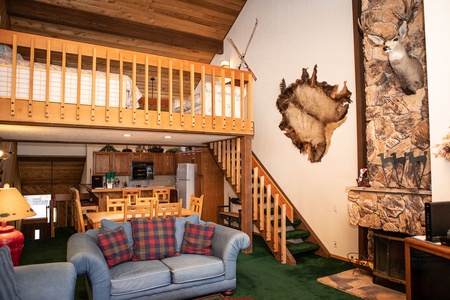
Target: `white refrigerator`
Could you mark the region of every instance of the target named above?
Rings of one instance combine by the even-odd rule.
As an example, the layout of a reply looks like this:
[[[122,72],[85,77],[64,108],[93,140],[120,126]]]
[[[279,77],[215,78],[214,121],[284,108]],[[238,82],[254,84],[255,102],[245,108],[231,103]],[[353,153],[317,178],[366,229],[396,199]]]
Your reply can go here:
[[[186,163],[180,163],[177,167],[177,172],[176,183],[178,195],[178,199],[182,198],[183,201],[182,206],[185,208],[189,208],[190,204],[190,196],[195,193],[195,176],[196,164]]]

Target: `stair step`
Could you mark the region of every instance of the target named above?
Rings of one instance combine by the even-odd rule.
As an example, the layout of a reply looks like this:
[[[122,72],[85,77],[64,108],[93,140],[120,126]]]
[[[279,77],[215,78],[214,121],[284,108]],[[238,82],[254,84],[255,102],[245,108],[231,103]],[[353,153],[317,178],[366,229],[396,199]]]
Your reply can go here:
[[[288,240],[293,239],[297,239],[301,238],[302,239],[306,238],[310,236],[310,232],[306,230],[303,230],[299,229],[297,230],[287,231],[286,234],[286,239]]]
[[[316,250],[320,248],[317,244],[309,242],[301,242],[303,243],[295,244],[288,244],[287,247],[293,256],[294,255],[307,252],[311,252]]]
[[[301,220],[298,218],[294,218],[294,221],[292,222],[288,221],[290,220],[286,218],[286,226],[290,226],[295,227],[301,224]],[[278,226],[281,226],[281,219],[278,219]],[[272,225],[274,225],[274,220],[271,221]]]

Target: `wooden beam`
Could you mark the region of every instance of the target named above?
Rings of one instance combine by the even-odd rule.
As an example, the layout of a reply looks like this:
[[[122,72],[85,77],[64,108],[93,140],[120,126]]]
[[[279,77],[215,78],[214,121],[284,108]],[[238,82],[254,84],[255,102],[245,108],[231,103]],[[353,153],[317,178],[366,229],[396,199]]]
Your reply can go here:
[[[153,25],[145,24],[123,19],[75,9],[70,9],[56,5],[30,0],[24,0],[20,1],[8,1],[7,10],[8,15],[25,18],[38,21],[45,22],[87,30],[93,30],[122,37],[146,40],[156,43],[166,44],[170,46],[188,48],[197,51],[202,51],[219,54],[223,53],[223,40],[213,39],[190,33],[178,31]]]
[[[242,231],[248,234],[250,238],[250,245],[247,249],[242,252],[247,253],[252,253],[252,236],[253,232],[252,201],[252,146],[251,148],[252,137],[248,136],[244,136],[240,138],[241,143],[241,147],[242,159],[241,157],[242,165],[241,188],[241,193],[240,195],[242,203],[242,216],[241,227]]]

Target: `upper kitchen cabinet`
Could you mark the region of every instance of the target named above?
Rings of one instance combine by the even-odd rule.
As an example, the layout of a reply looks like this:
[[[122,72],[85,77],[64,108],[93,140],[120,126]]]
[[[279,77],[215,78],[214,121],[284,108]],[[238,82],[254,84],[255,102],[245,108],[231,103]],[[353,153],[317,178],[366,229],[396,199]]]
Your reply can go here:
[[[95,152],[93,158],[93,175],[103,175],[106,173],[111,171],[112,161],[111,153],[109,152]]]
[[[173,153],[141,153],[141,161],[148,162],[153,162],[154,164],[154,169],[155,175],[175,175],[176,173],[175,156]]]
[[[131,175],[131,167],[130,162],[131,164],[131,158],[130,153],[122,152],[116,152],[112,153],[112,172],[116,172],[116,175],[123,176],[127,176]]]
[[[176,175],[176,162],[174,153],[151,153],[143,152],[139,153],[135,152],[132,153],[128,152],[94,152],[94,158],[93,163],[94,175],[103,175],[107,172],[116,172],[116,176],[130,176],[131,169],[130,168],[131,162],[154,162],[155,175]]]
[[[108,172],[116,172],[116,176],[129,176],[131,171],[130,166],[131,158],[130,153],[122,152],[94,152],[93,165],[94,175],[103,175]]]

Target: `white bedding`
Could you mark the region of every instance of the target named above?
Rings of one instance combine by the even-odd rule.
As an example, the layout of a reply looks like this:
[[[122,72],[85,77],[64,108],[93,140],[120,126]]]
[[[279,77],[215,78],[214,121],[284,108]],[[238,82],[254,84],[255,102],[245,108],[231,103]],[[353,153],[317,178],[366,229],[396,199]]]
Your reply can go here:
[[[29,99],[30,77],[30,62],[22,59],[18,54],[17,64],[16,99]],[[12,83],[11,79],[12,75],[11,58],[3,51],[0,55],[0,97],[11,97]],[[46,64],[34,63],[33,90],[33,100],[46,101]],[[77,94],[78,70],[73,68],[66,68],[65,83],[65,103],[77,104]],[[54,102],[61,102],[62,88],[62,67],[51,65],[50,72],[50,93],[49,101]],[[92,91],[92,71],[88,70],[82,70],[81,76],[80,103],[84,105],[91,105]],[[105,106],[106,102],[106,73],[97,71],[95,81],[95,105],[100,106]],[[114,107],[119,107],[119,75],[110,73],[109,89],[109,106]],[[122,107],[132,108],[132,88],[133,84],[130,77],[123,75],[122,103]],[[136,86],[136,107],[140,107],[137,101],[142,95]]]
[[[212,87],[211,82],[205,82],[205,115],[212,115]],[[215,83],[215,116],[222,116],[222,85],[219,83]],[[225,89],[225,117],[231,117],[232,109],[231,86],[226,84]],[[235,109],[235,118],[241,118],[241,104],[240,87],[235,87]],[[197,93],[194,98],[194,114],[202,114],[201,95]],[[184,113],[191,113],[191,108],[190,95],[184,103]],[[173,112],[180,112],[180,99],[173,99]],[[245,93],[244,96],[245,99]]]

